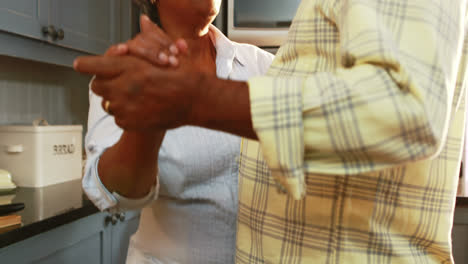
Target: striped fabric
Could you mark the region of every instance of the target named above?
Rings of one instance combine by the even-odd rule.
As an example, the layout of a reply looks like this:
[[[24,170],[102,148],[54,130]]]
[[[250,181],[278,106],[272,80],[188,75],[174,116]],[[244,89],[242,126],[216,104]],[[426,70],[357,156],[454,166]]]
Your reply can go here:
[[[249,80],[253,124],[260,141],[243,140],[240,161],[238,229],[236,263],[250,263],[452,263],[450,238],[463,140],[465,117],[464,101],[468,75],[466,70],[468,41],[464,40],[468,30],[467,0],[303,0],[291,27],[287,42],[280,50],[267,75]]]

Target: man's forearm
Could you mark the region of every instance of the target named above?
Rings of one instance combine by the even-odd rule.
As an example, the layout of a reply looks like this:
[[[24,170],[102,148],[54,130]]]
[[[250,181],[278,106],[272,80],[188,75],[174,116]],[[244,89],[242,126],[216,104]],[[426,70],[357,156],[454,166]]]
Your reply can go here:
[[[98,166],[98,173],[101,180],[108,190],[112,192],[116,192],[126,197],[135,199],[144,197],[155,183],[157,173],[158,169],[157,164],[158,153],[164,134],[163,132],[153,133],[129,132],[125,131],[118,143],[105,151],[101,157]]]
[[[240,136],[253,139],[258,139],[254,130],[251,118],[249,92],[249,88],[247,83],[243,82],[224,80],[209,76],[206,76],[200,79],[198,87],[200,92],[197,97],[192,108],[191,125],[194,125],[230,133]]]

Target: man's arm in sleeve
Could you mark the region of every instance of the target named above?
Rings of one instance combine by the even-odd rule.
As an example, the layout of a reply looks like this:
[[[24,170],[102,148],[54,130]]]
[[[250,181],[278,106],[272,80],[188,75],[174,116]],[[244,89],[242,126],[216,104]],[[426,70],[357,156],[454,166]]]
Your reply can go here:
[[[432,5],[423,0],[417,0],[410,7],[412,16],[408,18],[396,17],[383,21],[385,16],[377,11],[377,6],[362,5],[359,1],[347,1],[330,17],[340,17],[336,23],[340,33],[341,51],[345,64],[332,72],[317,72],[296,78],[269,76],[253,78],[246,84],[240,83],[228,84],[219,80],[205,83],[217,101],[212,103],[208,92],[198,109],[213,105],[220,110],[204,115],[207,111],[200,110],[197,116],[209,117],[209,121],[199,118],[205,126],[259,139],[265,159],[273,174],[295,199],[300,199],[305,194],[304,173],[350,175],[378,170],[433,156],[438,153],[445,137],[450,117],[458,63],[460,59],[463,33],[463,8],[456,8],[455,2],[443,2],[441,7]],[[240,92],[235,96],[230,87],[237,87]],[[223,97],[218,93],[231,92],[231,97]],[[221,115],[231,123],[220,122]],[[401,25],[400,31],[396,32],[395,24]],[[246,92],[250,96],[247,101],[244,97]],[[223,89],[214,92],[216,86]],[[440,25],[446,25],[442,31]],[[225,101],[218,98],[230,98]],[[226,113],[232,111],[238,115]],[[247,115],[252,121],[246,121]]]

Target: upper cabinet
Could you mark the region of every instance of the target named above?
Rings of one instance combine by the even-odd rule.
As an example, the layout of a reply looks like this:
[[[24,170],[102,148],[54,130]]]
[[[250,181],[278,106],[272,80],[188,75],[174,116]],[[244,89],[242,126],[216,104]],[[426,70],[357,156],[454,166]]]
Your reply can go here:
[[[110,45],[126,40],[132,34],[127,31],[132,28],[127,24],[134,20],[129,17],[123,17],[131,15],[131,0],[1,0],[0,5],[0,55],[12,56],[69,66],[76,56],[88,54],[103,54]]]
[[[42,30],[42,26],[49,24],[49,0],[4,0],[0,2],[0,30],[33,38],[39,39],[43,38]]]
[[[105,52],[108,47],[120,40],[120,6],[118,1],[112,0],[51,0],[51,25],[56,32],[56,44],[62,46],[69,48],[91,53],[98,54]]]

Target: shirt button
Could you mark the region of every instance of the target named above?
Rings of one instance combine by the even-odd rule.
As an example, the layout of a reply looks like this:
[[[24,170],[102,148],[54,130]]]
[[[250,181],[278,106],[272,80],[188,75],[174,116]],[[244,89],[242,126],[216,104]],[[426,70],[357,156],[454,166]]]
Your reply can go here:
[[[96,144],[94,142],[90,142],[87,146],[87,150],[91,153],[95,153],[96,151]]]
[[[352,55],[348,53],[347,53],[342,56],[342,65],[346,68],[353,68],[351,67],[355,66],[356,60],[356,58]]]

